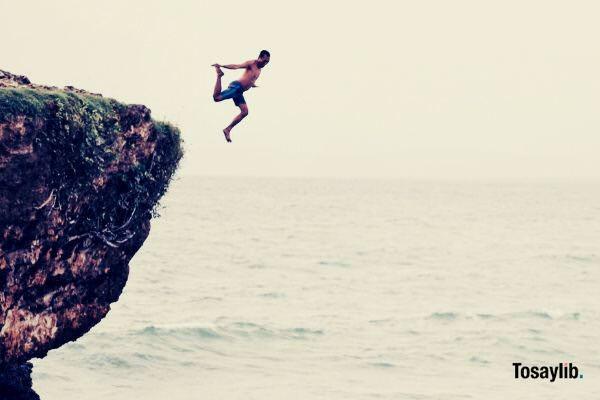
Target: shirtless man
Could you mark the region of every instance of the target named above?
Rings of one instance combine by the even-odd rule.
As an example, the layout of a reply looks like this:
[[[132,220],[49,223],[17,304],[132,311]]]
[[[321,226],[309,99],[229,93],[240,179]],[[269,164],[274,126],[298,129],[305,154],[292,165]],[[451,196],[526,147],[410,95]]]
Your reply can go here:
[[[213,97],[214,101],[217,102],[232,98],[241,111],[223,131],[227,142],[231,142],[230,135],[230,130],[248,115],[248,108],[242,93],[252,87],[256,87],[255,82],[259,76],[262,68],[270,61],[270,53],[266,50],[262,50],[259,55],[258,59],[247,61],[241,64],[237,64],[221,65],[217,63],[211,65],[215,67],[217,74],[217,78],[214,90]],[[220,68],[222,67],[229,69],[245,69],[244,74],[237,80],[232,81],[226,90],[221,91],[221,78],[224,74]]]

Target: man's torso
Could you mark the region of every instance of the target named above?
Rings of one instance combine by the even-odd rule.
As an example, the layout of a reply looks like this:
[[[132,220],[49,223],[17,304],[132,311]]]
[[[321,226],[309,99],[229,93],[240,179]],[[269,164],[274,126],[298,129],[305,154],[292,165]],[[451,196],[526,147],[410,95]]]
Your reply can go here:
[[[246,90],[249,89],[255,82],[259,76],[261,71],[258,67],[255,60],[250,66],[246,67],[243,76],[237,80],[243,85],[245,91]]]

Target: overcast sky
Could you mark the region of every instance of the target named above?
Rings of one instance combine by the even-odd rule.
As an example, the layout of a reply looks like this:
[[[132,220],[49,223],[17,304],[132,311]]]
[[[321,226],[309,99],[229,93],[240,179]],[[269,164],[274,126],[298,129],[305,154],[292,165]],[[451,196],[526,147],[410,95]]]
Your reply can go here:
[[[385,177],[412,178],[600,178],[600,77],[600,54],[598,50],[600,3],[593,1],[461,1],[274,1],[83,1],[79,0],[31,1],[0,0],[0,69],[26,75],[35,83],[76,86],[130,103],[142,103],[152,108],[154,118],[169,120],[182,130],[186,153],[180,174],[219,175]],[[239,63],[256,57],[262,48],[271,51],[271,61],[257,81],[258,88],[245,93],[250,115],[232,131],[233,144],[226,143],[221,131],[238,112],[232,101],[214,103],[211,98],[216,74],[210,63]],[[225,70],[224,86],[241,75],[241,70]]]

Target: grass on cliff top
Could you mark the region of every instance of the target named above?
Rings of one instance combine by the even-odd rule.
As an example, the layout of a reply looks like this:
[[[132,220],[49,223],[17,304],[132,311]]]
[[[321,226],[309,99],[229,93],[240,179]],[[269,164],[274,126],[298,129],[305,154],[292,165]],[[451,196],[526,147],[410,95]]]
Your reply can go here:
[[[67,206],[72,198],[95,194],[92,182],[95,178],[105,175],[106,169],[117,158],[113,145],[121,132],[129,128],[123,120],[127,106],[113,99],[88,94],[38,88],[9,87],[0,89],[0,123],[13,122],[18,116],[25,116],[28,130],[35,131],[33,139],[37,153],[46,155],[51,162],[50,184],[58,193],[58,205]],[[80,232],[98,230],[108,226],[118,226],[128,219],[134,209],[141,219],[148,213],[157,216],[156,208],[160,198],[165,192],[183,154],[179,129],[168,123],[153,121],[153,134],[156,138],[157,145],[151,160],[140,160],[130,165],[126,171],[120,173],[103,190],[103,199],[95,202],[95,206],[88,210],[82,210],[77,219]]]
[[[97,96],[62,91],[57,89],[35,89],[24,87],[9,87],[7,88],[0,88],[0,119],[5,119],[5,117],[11,115],[15,116],[20,115],[38,115],[42,117],[48,117],[52,116],[48,112],[48,102],[58,102],[67,103],[75,99],[81,101],[86,105],[103,113],[109,113],[115,105],[121,104],[113,99],[105,98]]]

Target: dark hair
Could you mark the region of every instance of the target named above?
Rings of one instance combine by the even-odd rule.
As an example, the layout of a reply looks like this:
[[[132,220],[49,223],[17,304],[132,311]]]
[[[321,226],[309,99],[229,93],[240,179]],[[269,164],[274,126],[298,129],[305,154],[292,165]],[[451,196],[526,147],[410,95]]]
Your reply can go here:
[[[261,50],[260,55],[259,53],[259,58],[265,56],[271,57],[270,56],[270,55],[269,51],[265,50]]]

